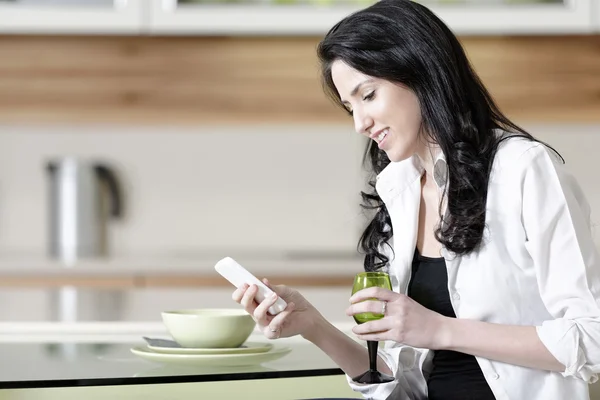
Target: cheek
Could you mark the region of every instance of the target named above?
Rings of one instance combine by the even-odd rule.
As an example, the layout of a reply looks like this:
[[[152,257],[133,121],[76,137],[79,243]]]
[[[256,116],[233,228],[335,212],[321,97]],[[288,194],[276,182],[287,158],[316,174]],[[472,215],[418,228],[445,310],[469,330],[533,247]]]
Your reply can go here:
[[[419,106],[412,101],[408,101],[407,99],[402,99],[402,101],[398,101],[399,106],[395,108],[397,111],[388,114],[393,120],[399,131],[404,135],[412,137],[418,133],[420,129],[422,119]]]
[[[416,120],[408,120],[406,119],[402,121],[398,121],[395,134],[392,145],[388,152],[388,156],[391,161],[397,162],[412,157],[417,151],[419,143],[419,129],[420,123]]]
[[[418,110],[412,110],[412,112],[407,115],[405,115],[403,127],[401,134],[405,136],[404,141],[411,144],[416,146],[419,140],[420,132],[421,131],[422,119],[420,115]]]
[[[399,140],[407,146],[416,145],[419,139],[420,132],[421,126],[421,118],[410,115],[404,115],[403,117],[398,119],[396,126],[396,135],[399,136]]]
[[[422,116],[420,107],[418,103],[415,98],[415,101],[413,105],[412,114],[413,118],[412,119],[412,124],[414,129],[417,133],[418,134],[421,129],[422,125]]]

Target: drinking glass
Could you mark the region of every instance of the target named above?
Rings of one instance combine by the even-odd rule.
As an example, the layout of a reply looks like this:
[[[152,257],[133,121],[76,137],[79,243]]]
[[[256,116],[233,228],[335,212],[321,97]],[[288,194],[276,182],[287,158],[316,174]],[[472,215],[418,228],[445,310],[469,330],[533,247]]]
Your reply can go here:
[[[362,374],[353,378],[353,381],[358,383],[375,384],[394,381],[394,378],[385,374],[381,373],[377,370],[377,357],[378,341],[367,341],[369,357],[369,370]],[[381,287],[391,290],[391,283],[389,275],[384,272],[362,272],[355,276],[352,290],[352,294],[369,287]],[[355,321],[359,324],[380,319],[385,316],[380,313],[365,312],[353,315]]]

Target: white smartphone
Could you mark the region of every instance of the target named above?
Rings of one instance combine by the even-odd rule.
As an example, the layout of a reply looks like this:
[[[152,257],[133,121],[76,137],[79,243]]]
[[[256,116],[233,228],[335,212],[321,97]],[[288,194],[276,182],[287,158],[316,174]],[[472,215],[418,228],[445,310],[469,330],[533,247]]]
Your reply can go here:
[[[274,292],[261,281],[230,257],[226,257],[219,261],[215,266],[215,270],[236,287],[238,288],[245,284],[249,285],[253,284],[257,285],[258,289],[255,299],[259,304],[261,302]],[[277,300],[268,310],[271,315],[275,315],[283,311],[287,307],[287,303],[279,296]]]

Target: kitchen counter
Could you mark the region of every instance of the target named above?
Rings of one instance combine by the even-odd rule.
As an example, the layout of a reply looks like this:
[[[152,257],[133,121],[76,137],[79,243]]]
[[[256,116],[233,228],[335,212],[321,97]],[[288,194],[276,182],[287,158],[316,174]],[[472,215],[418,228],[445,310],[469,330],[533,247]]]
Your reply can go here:
[[[145,348],[145,343],[141,336],[166,337],[164,325],[152,323],[89,323],[67,324],[38,323],[34,324],[0,324],[0,356],[9,361],[1,375],[2,399],[89,399],[112,398],[235,398],[288,399],[324,397],[361,397],[351,391],[341,370],[318,348],[300,337],[289,338],[270,341],[256,331],[247,340],[254,342],[269,342],[274,346],[272,351],[286,351],[282,358],[241,366],[226,366],[227,360],[221,360],[219,367],[205,361],[198,365],[185,365],[151,362],[132,354],[130,347]]]
[[[140,322],[128,321],[83,321],[81,322],[0,322],[0,343],[29,343],[54,342],[88,343],[102,341],[113,343],[129,343],[143,341],[142,336],[149,336],[159,338],[171,338],[163,322],[155,321],[144,321]],[[350,319],[346,321],[331,321],[334,326],[348,335],[352,336],[351,330],[356,324]],[[257,326],[248,340],[253,341],[261,341],[266,340]],[[285,338],[285,342],[296,343],[305,343],[304,339],[299,336]]]

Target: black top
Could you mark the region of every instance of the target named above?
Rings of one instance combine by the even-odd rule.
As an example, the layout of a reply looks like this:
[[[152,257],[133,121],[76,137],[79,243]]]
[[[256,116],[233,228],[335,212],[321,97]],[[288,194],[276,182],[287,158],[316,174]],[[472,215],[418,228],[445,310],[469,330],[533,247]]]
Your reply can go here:
[[[428,400],[496,400],[486,381],[480,368],[474,356],[458,352],[445,350],[436,350],[433,357],[433,368],[428,380]],[[448,317],[456,318],[450,299],[447,284],[447,272],[444,258],[433,258],[421,256],[416,249],[412,265],[412,274],[408,289],[408,296],[430,310],[434,311]]]

